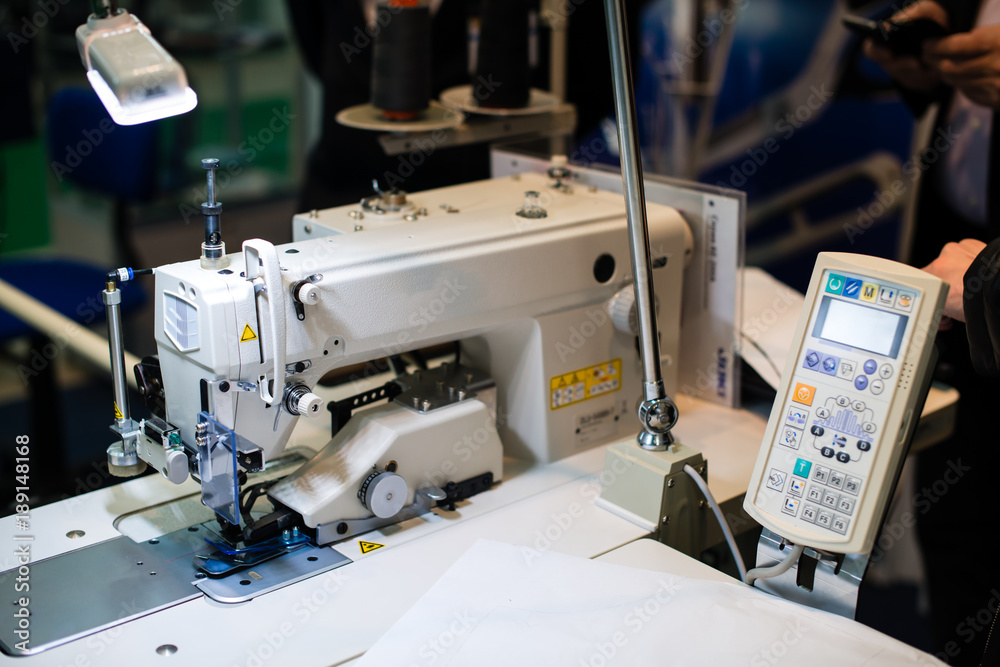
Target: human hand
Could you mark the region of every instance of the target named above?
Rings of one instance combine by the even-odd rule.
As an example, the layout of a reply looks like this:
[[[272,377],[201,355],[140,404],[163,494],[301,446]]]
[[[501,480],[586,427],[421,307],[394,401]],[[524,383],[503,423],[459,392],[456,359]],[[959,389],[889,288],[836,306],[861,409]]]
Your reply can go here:
[[[960,33],[934,40],[927,40],[924,47],[924,63],[938,72],[943,82],[954,87],[975,103],[994,109],[1000,109],[1000,25],[989,25],[975,28],[967,33]]]
[[[886,47],[876,44],[870,39],[866,39],[863,44],[863,50],[866,56],[882,66],[891,77],[904,87],[917,92],[930,92],[943,81],[938,68],[929,64],[914,56],[903,56],[895,54]],[[923,0],[897,12],[888,20],[896,22],[903,22],[922,18],[932,20],[947,28],[948,24],[948,17],[944,9],[938,3],[931,0]]]
[[[949,290],[944,310],[944,317],[965,322],[964,307],[964,276],[972,262],[987,245],[983,242],[973,239],[965,239],[957,243],[949,243],[944,246],[938,257],[927,266],[923,270],[942,279],[949,284]],[[942,320],[941,329],[950,328],[950,321]]]

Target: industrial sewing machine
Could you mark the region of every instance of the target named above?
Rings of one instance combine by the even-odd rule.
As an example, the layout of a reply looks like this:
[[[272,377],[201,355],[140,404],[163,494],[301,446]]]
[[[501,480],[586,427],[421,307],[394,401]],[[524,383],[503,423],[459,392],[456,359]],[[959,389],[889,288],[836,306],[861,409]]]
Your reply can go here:
[[[223,602],[246,600],[351,561],[323,546],[443,507],[451,508],[503,481],[503,457],[545,464],[612,441],[632,438],[641,381],[625,213],[620,194],[568,184],[558,168],[548,175],[525,174],[416,194],[378,193],[360,204],[296,216],[293,242],[279,247],[262,240],[248,240],[239,254],[225,255],[213,186],[205,206],[206,236],[201,259],[155,268],[157,360],[147,359],[135,369],[140,388],[155,416],[137,421],[129,416],[121,362],[116,366],[115,431],[121,437],[109,450],[109,467],[120,475],[138,472],[147,464],[178,485],[193,476],[200,484],[202,500],[218,517],[142,544],[124,537],[33,564],[34,579],[42,583],[46,571],[73,572],[76,582],[89,580],[88,569],[108,570],[110,563],[163,561],[155,591],[126,615],[114,608],[103,617],[86,593],[77,601],[53,582],[57,622],[50,628],[36,622],[30,654],[203,593]],[[666,386],[676,387],[684,265],[694,245],[683,216],[670,207],[649,204],[648,218]],[[460,342],[460,358],[435,368],[414,372],[325,408],[314,386],[330,370],[452,340]],[[334,420],[334,437],[317,455],[280,481],[251,484],[246,480],[280,456],[299,418]],[[136,272],[118,271],[105,290],[114,360],[120,355],[115,292]],[[265,515],[253,504],[264,492],[273,507]],[[8,628],[1,635],[6,649],[17,654]],[[33,605],[44,605],[45,590],[37,590]],[[94,578],[95,592],[107,585]]]

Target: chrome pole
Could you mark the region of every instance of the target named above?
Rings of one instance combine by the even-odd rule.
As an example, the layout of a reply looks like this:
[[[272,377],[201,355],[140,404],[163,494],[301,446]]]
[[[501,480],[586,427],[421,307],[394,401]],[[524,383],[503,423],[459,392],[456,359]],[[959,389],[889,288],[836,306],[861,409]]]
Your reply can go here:
[[[117,411],[116,420],[120,426],[124,426],[129,417],[129,409],[126,382],[126,376],[120,307],[121,299],[121,293],[114,282],[108,282],[107,288],[102,294],[106,309],[111,371],[115,406]]]
[[[660,356],[654,306],[653,283],[640,151],[634,102],[625,9],[622,0],[605,0],[605,4],[620,155],[636,301],[641,360],[643,372],[643,398],[638,411],[643,428],[638,437],[639,445],[652,450],[664,450],[674,442],[670,430],[677,421],[677,407],[666,394],[660,366]]]

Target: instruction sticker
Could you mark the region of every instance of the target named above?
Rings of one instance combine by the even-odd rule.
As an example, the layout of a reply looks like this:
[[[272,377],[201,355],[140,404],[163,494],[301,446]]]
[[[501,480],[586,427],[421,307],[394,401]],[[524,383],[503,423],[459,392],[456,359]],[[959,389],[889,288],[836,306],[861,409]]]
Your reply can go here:
[[[615,359],[606,362],[561,375],[555,376],[550,379],[550,409],[554,410],[618,391],[621,387],[621,359]]]
[[[242,334],[240,338],[240,342],[246,342],[256,340],[257,336],[249,324],[245,324]]]
[[[384,547],[386,545],[364,541],[359,541],[359,546],[362,554],[366,554],[377,549]]]

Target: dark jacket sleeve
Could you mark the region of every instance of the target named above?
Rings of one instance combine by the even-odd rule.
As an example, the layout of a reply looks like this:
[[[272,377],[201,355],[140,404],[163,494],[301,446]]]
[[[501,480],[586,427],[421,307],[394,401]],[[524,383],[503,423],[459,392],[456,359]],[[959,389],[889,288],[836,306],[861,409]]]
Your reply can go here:
[[[1000,377],[1000,238],[996,238],[974,260],[964,276],[964,310],[967,326],[967,333],[973,365],[978,373],[989,376]]]

